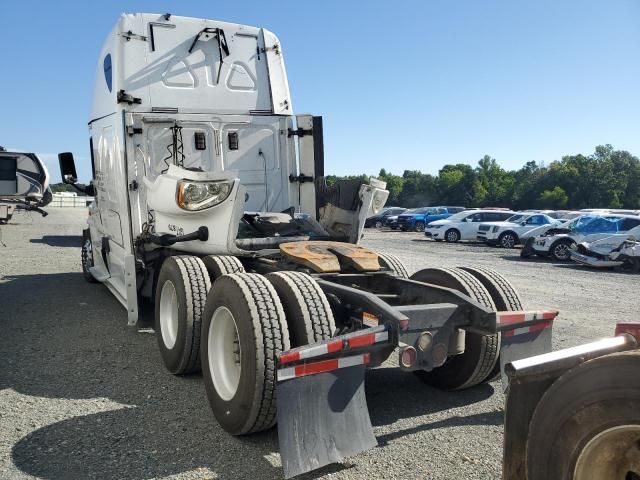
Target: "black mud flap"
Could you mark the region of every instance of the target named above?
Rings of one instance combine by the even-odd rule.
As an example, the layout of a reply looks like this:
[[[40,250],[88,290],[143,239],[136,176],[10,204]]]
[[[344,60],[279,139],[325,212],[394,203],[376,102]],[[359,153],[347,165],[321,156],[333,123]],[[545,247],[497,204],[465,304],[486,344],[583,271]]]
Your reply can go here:
[[[280,451],[285,477],[289,478],[327,465],[377,446],[377,441],[374,435],[366,402],[364,387],[365,365],[356,365],[327,372],[293,378],[279,382],[277,386],[277,420]]]

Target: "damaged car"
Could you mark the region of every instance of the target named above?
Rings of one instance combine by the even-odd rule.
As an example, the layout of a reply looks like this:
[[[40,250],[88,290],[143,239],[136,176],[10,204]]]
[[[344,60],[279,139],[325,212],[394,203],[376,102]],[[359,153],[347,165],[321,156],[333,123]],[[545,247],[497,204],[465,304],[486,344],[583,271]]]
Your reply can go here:
[[[556,228],[551,228],[545,233],[528,241],[528,245],[536,255],[549,257],[557,261],[569,261],[572,248],[577,248],[577,244],[584,242],[592,242],[616,234],[623,234],[640,225],[640,217],[629,215],[584,215]]]
[[[614,234],[591,242],[584,241],[576,245],[576,247],[570,251],[570,258],[577,263],[588,266],[599,268],[613,268],[617,270],[638,273],[640,269],[640,226],[633,228],[625,233]]]

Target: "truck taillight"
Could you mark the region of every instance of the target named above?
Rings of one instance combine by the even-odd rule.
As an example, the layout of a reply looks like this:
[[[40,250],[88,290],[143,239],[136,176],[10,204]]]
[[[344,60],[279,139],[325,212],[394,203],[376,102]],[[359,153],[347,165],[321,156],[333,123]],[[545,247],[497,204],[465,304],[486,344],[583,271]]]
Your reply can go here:
[[[616,336],[625,333],[632,335],[636,340],[640,342],[640,322],[620,322],[616,324],[615,333]]]
[[[414,347],[409,346],[404,348],[401,352],[400,357],[400,362],[403,367],[408,368],[412,366],[415,362],[417,358],[417,352]]]

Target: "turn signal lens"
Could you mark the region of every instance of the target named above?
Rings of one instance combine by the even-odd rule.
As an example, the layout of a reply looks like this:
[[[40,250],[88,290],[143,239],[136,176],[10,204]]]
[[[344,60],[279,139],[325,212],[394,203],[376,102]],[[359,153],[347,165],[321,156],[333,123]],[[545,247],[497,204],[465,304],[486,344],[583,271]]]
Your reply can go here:
[[[233,181],[223,181],[201,182],[186,180],[180,180],[177,185],[176,200],[179,207],[185,210],[192,211],[197,211],[206,209],[219,204],[226,200],[230,195],[233,185]]]

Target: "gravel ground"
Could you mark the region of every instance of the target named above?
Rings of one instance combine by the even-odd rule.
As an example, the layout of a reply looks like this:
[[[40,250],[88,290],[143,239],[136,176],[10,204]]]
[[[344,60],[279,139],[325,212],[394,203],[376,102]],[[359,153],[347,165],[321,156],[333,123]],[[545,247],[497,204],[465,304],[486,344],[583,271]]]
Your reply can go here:
[[[87,478],[274,479],[283,478],[275,431],[234,439],[219,428],[209,410],[200,375],[174,377],[163,371],[154,336],[126,326],[126,312],[104,286],[85,283],[80,270],[80,232],[87,212],[83,209],[51,209],[48,218],[18,214],[10,225],[0,227],[5,248],[0,245],[0,473],[2,479],[41,478]],[[368,372],[366,388],[369,410],[379,447],[309,475],[304,478],[369,479],[376,478],[431,479],[497,479],[501,473],[503,396],[497,383],[457,393],[440,392],[423,385],[412,375],[384,367]],[[600,272],[542,261],[521,261],[517,252],[469,244],[441,244],[425,240],[421,234],[367,231],[363,244],[378,250],[397,254],[413,271],[426,266],[478,265],[494,268],[509,278],[521,294],[525,307],[561,309],[555,330],[555,348],[570,346],[612,333],[616,321],[637,318],[637,294],[640,278],[611,272]]]

